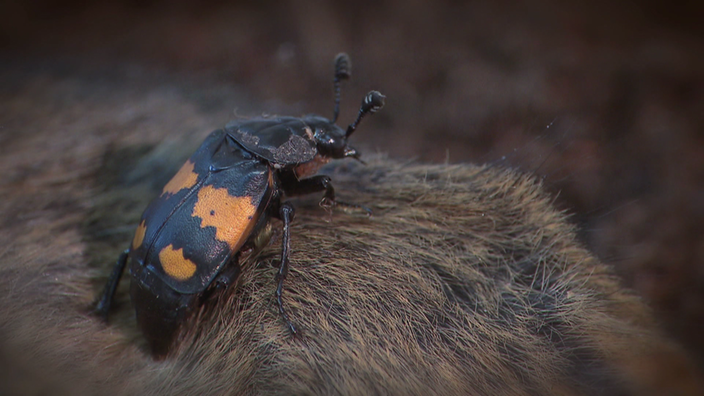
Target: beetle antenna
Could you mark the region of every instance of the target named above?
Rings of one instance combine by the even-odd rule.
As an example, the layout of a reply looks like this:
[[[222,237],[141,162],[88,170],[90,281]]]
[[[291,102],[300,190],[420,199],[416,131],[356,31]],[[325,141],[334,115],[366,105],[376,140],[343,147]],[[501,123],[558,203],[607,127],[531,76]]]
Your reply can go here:
[[[349,57],[346,53],[340,53],[335,58],[334,90],[335,100],[334,114],[333,115],[332,123],[335,123],[339,115],[341,98],[341,81],[349,79],[351,75],[351,61]]]
[[[367,114],[372,113],[372,114],[384,107],[385,101],[385,96],[377,91],[370,91],[364,98],[357,117],[355,121],[348,126],[346,133],[347,138],[355,131],[362,118]]]

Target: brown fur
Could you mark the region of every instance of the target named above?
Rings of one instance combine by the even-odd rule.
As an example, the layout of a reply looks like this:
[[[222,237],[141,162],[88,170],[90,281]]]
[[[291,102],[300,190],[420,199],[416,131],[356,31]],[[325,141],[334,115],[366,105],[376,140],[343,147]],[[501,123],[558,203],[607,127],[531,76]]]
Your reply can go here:
[[[377,157],[366,167],[352,161],[340,162],[322,171],[332,176],[340,198],[372,207],[374,217],[340,211],[328,215],[316,205],[318,197],[298,199],[292,237],[291,271],[285,285],[284,299],[301,336],[292,339],[276,309],[274,270],[280,250],[277,237],[256,259],[248,261],[236,287],[207,304],[183,334],[179,347],[164,362],[155,362],[145,353],[123,282],[109,327],[87,313],[120,250],[128,246],[140,212],[208,131],[224,123],[212,122],[219,109],[200,108],[185,95],[149,83],[149,75],[128,85],[121,80],[99,84],[73,76],[21,72],[5,67],[0,82],[9,87],[0,98],[3,123],[0,165],[3,170],[0,238],[0,364],[0,393],[7,394],[400,394],[545,395],[702,394],[703,387],[694,368],[675,345],[662,338],[645,306],[630,292],[621,288],[608,269],[575,241],[574,230],[535,181],[512,170],[468,165],[422,165]],[[665,381],[674,371],[681,375],[678,382]]]

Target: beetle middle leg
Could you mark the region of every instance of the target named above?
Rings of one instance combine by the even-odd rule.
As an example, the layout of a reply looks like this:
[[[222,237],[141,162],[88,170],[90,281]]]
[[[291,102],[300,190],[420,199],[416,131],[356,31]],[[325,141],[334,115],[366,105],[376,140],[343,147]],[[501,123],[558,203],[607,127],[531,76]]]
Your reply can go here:
[[[298,180],[292,183],[288,183],[285,187],[286,194],[290,196],[297,195],[303,195],[320,191],[324,191],[324,195],[319,204],[322,207],[328,209],[334,206],[340,206],[364,210],[368,216],[372,215],[372,210],[363,205],[336,200],[335,195],[335,191],[330,177],[325,175],[318,175],[309,178]]]
[[[119,257],[109,277],[106,285],[101,295],[101,297],[95,307],[94,312],[97,315],[107,322],[109,311],[111,307],[114,295],[118,286],[128,259],[128,250],[124,250]]]
[[[283,285],[285,279],[288,273],[289,265],[290,239],[290,225],[293,219],[295,211],[293,205],[288,202],[283,202],[279,209],[279,214],[283,223],[282,252],[280,265],[276,277],[277,281],[276,296],[280,313],[287,325],[289,329],[294,336],[297,334],[297,330],[290,320],[287,313],[284,308],[282,299]]]

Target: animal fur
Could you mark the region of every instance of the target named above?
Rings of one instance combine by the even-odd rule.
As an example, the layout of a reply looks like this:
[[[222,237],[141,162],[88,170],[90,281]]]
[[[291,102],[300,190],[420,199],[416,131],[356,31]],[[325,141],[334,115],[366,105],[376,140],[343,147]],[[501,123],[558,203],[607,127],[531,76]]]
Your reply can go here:
[[[149,76],[127,83],[120,74],[102,82],[72,74],[32,70],[18,64],[3,67],[0,75],[2,120],[0,167],[3,171],[0,238],[0,394],[249,395],[302,394],[319,395],[576,395],[703,394],[698,372],[677,346],[661,336],[644,303],[622,287],[606,266],[580,246],[564,213],[557,212],[535,179],[506,168],[468,165],[426,165],[375,157],[366,167],[353,161],[338,162],[322,171],[332,176],[339,198],[371,207],[375,216],[337,210],[330,214],[317,207],[318,196],[298,199],[292,237],[291,270],[285,284],[284,301],[301,334],[292,339],[276,308],[274,281],[281,240],[276,238],[256,259],[247,260],[237,285],[207,303],[182,332],[177,348],[163,361],[152,361],[136,328],[125,280],[117,295],[111,323],[107,326],[88,312],[120,251],[126,247],[142,210],[206,133],[219,126],[211,123],[218,109],[200,107],[186,87],[151,82]],[[668,381],[677,372],[679,381]]]

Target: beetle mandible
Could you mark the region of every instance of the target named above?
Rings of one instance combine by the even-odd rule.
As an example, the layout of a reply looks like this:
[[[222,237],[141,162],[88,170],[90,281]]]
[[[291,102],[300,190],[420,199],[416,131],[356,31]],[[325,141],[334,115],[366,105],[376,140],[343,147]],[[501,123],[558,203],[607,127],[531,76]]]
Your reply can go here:
[[[288,272],[290,249],[290,225],[294,216],[294,207],[283,198],[316,192],[324,191],[320,205],[326,207],[337,205],[352,206],[370,211],[362,206],[337,201],[330,177],[316,174],[319,168],[330,160],[350,157],[359,160],[360,153],[346,143],[364,116],[383,108],[385,96],[376,91],[370,91],[364,98],[356,118],[345,130],[336,125],[340,103],[340,82],[350,77],[350,58],[342,52],[335,59],[334,89],[335,103],[332,120],[320,116],[257,118],[228,123],[224,128],[212,132],[144,211],[129,248],[121,254],[110,275],[94,311],[106,321],[117,286],[128,263],[131,277],[130,293],[138,323],[155,356],[160,357],[168,353],[179,327],[213,289],[226,287],[236,280],[240,272],[239,260],[242,252],[260,250],[267,242],[271,218],[278,218],[283,222],[281,262],[278,269],[276,295],[279,312],[292,334],[296,336],[297,330],[290,320],[282,300],[283,283]]]

